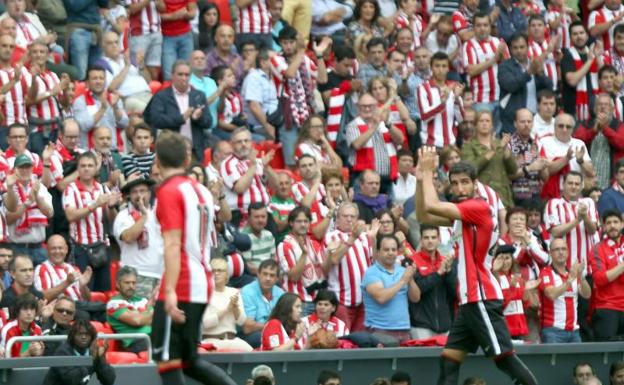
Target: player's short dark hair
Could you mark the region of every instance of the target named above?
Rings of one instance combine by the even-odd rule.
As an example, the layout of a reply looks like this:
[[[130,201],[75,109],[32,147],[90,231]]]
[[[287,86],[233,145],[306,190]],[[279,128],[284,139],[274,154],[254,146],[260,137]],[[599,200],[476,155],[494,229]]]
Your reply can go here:
[[[296,40],[298,32],[295,28],[289,25],[285,25],[280,31],[278,37],[278,41],[287,40]]]
[[[620,212],[616,210],[612,209],[609,209],[604,212],[601,219],[604,224],[608,218],[612,217],[616,217],[621,221],[622,221],[622,217]]]
[[[374,37],[369,40],[366,45],[367,50],[370,51],[371,48],[380,45],[382,45],[384,50],[384,52],[387,48],[386,40],[384,38],[378,37]]]
[[[511,37],[509,41],[509,44],[510,46],[517,41],[522,39],[526,43],[528,44],[528,39],[526,35],[526,34],[523,33],[518,31],[519,32],[515,32]]]
[[[406,383],[409,385],[411,385],[411,377],[408,372],[401,371],[398,371],[394,372],[390,379],[391,384],[398,383]]]
[[[397,152],[397,160],[401,158],[402,157],[411,157],[413,161],[414,159],[414,155],[409,149],[403,148]]]
[[[253,211],[257,211],[262,210],[267,208],[267,207],[264,203],[260,202],[254,202],[248,205],[248,215],[251,216],[251,212]]]
[[[258,273],[265,269],[273,270],[277,270],[279,274],[279,264],[273,259],[268,259],[261,262],[258,268]]]
[[[585,31],[586,33],[587,31],[587,30],[585,26],[581,20],[575,20],[569,25],[568,30],[568,32],[571,36],[571,33],[572,29],[578,26],[582,27]]]
[[[479,10],[474,14],[472,20],[474,26],[476,19],[485,18],[487,18],[491,25],[490,17],[488,13],[484,11]]]
[[[322,289],[318,291],[316,296],[313,302],[316,304],[317,303],[321,301],[327,301],[329,302],[337,308],[339,306],[339,302],[337,297],[335,293],[333,291],[326,289]]]
[[[512,215],[519,213],[523,214],[528,221],[528,214],[526,209],[520,206],[516,206],[508,209],[505,218],[505,223],[508,224]]]
[[[399,245],[400,247],[400,243],[397,237],[393,234],[381,234],[377,236],[376,242],[376,246],[377,250],[379,250],[383,241],[386,239],[391,239],[395,241],[398,248]]]
[[[288,224],[291,225],[296,219],[299,215],[303,213],[310,222],[312,219],[311,212],[309,208],[304,206],[298,206],[291,210],[288,216]]]
[[[106,71],[104,67],[96,64],[97,65],[91,65],[87,70],[86,75],[86,79],[89,79],[91,73],[94,72],[102,72],[105,74]]]
[[[156,155],[161,165],[167,168],[179,168],[185,166],[187,146],[183,136],[176,132],[166,131],[161,133],[156,141],[155,148]]]
[[[341,61],[345,59],[355,59],[356,57],[354,50],[350,46],[346,45],[336,45],[333,50],[335,61]]]
[[[29,136],[29,129],[27,125],[17,122],[10,124],[7,129],[7,135],[10,136],[13,129],[20,128],[24,129],[27,136],[28,134]]]
[[[587,362],[578,362],[573,368],[573,376],[576,376],[576,371],[577,373],[578,368],[585,366],[591,367],[590,368],[591,370],[593,375],[595,375],[595,370],[591,364]]]
[[[550,99],[554,98],[556,102],[556,94],[550,89],[546,89],[539,91],[537,94],[537,98],[538,104],[544,99]]]
[[[435,52],[431,57],[430,61],[430,65],[433,66],[433,63],[436,61],[446,61],[450,66],[450,59],[448,55],[444,52],[438,51],[439,52]]]
[[[425,225],[424,223],[420,225],[420,229],[419,230],[421,236],[421,238],[425,231],[436,231],[438,234],[439,236],[439,227],[434,225],[426,224]]]
[[[332,379],[337,379],[341,380],[341,378],[339,374],[335,371],[331,370],[322,370],[319,374],[317,378],[317,385],[323,385],[328,381]]]
[[[600,79],[606,73],[618,74],[617,73],[617,69],[611,65],[603,65],[598,72],[598,78]]]
[[[297,165],[299,165],[299,163],[302,159],[309,158],[313,160],[315,164],[317,161],[315,157],[308,153],[305,154],[302,154],[297,160]]]
[[[12,309],[13,318],[17,318],[19,314],[20,310],[38,309],[38,299],[31,293],[26,293],[17,297]]]
[[[89,151],[85,151],[77,156],[76,161],[77,165],[78,164],[80,163],[82,159],[89,159],[96,163],[97,165],[97,158],[95,154],[93,152]]]
[[[227,70],[232,68],[228,66],[222,65],[220,65],[213,68],[210,74],[210,77],[216,82],[217,82],[223,79]]]
[[[451,176],[458,174],[465,174],[469,176],[471,180],[475,181],[477,178],[477,170],[472,164],[462,161],[452,166],[449,171],[448,175],[450,180]]]
[[[570,170],[572,171],[568,171],[564,176],[563,182],[565,183],[568,179],[569,176],[577,176],[581,178],[581,183],[583,182],[584,178],[582,173],[578,171],[574,170]]]

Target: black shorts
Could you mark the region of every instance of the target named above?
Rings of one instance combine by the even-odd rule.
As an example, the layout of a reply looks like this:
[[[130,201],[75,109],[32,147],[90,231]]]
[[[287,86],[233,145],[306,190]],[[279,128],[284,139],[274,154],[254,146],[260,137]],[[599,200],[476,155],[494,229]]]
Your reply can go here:
[[[186,318],[186,322],[182,324],[175,323],[166,312],[162,301],[157,301],[154,308],[151,337],[154,361],[166,361],[180,359],[184,362],[191,362],[196,358],[197,354],[198,345],[201,339],[201,335],[202,319],[206,304],[187,303],[178,303],[178,307],[185,313]]]
[[[513,347],[511,339],[502,310],[502,301],[481,301],[483,302],[470,303],[459,306],[456,318],[451,327],[446,345],[446,348],[475,353],[480,346],[482,348],[486,356],[491,357],[513,351]]]

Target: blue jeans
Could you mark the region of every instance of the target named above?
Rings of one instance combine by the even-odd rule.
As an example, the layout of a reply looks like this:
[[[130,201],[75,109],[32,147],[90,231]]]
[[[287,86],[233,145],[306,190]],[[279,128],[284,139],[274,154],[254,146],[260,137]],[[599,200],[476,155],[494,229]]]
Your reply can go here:
[[[578,329],[573,331],[567,331],[554,327],[542,329],[542,343],[581,343],[580,333]]]
[[[94,63],[101,55],[101,50],[98,44],[92,46],[92,33],[85,29],[77,28],[71,33],[70,40],[70,63],[77,68],[80,78],[81,79],[85,79],[88,66]]]
[[[169,81],[171,78],[172,68],[175,62],[180,59],[188,61],[193,50],[193,42],[192,33],[190,32],[179,36],[163,36],[162,53],[162,68],[164,79]]]

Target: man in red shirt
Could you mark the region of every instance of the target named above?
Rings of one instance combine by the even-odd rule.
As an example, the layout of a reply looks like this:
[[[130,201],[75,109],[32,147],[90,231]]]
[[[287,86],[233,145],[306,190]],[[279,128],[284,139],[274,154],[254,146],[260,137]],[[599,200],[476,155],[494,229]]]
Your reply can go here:
[[[190,21],[195,17],[197,10],[197,5],[195,0],[156,0],[156,7],[160,14],[162,34],[162,71],[164,80],[170,80],[171,78],[173,64],[178,60],[182,60],[189,61],[193,48],[193,40]]]
[[[157,193],[158,204],[155,215],[160,222],[164,244],[164,257],[165,269],[157,301],[155,305],[152,327],[152,336],[154,357],[158,364],[162,382],[166,384],[184,385],[186,375],[201,383],[236,385],[222,370],[212,364],[200,359],[197,353],[197,346],[201,338],[200,332],[203,313],[209,301],[213,286],[212,275],[209,263],[211,247],[218,246],[212,242],[211,234],[215,215],[213,198],[209,190],[185,174],[190,162],[190,157],[187,153],[185,139],[180,134],[168,132],[160,135],[156,143],[156,161],[163,180]]]
[[[624,237],[621,233],[624,226],[620,213],[614,210],[607,210],[602,217],[602,221],[607,238],[603,239],[596,247],[593,257],[589,259],[592,268],[594,284],[594,295],[595,311],[592,318],[592,324],[595,340],[620,340],[624,333]]]
[[[434,185],[433,175],[437,172],[439,161],[435,147],[424,147],[419,150],[418,179],[416,194],[416,210],[418,218],[421,222],[443,226],[454,226],[454,231],[458,238],[458,279],[459,309],[450,330],[447,342],[440,360],[440,374],[437,385],[457,385],[460,367],[468,352],[475,352],[480,346],[486,355],[493,358],[497,367],[514,380],[516,384],[531,385],[537,384],[535,377],[514,352],[510,335],[503,314],[503,297],[500,285],[490,270],[492,258],[488,253],[498,237],[493,219],[494,214],[485,200],[475,197],[476,170],[472,165],[461,162],[453,166],[448,173],[452,192],[459,203],[441,202]]]

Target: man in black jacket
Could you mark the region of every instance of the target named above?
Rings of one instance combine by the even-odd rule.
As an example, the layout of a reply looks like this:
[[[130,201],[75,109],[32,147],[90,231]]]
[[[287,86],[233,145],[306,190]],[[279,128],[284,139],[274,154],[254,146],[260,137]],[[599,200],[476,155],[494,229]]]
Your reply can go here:
[[[417,268],[415,279],[418,286],[421,290],[421,297],[418,303],[410,302],[409,306],[411,329],[411,337],[415,339],[423,339],[430,338],[435,335],[447,333],[450,328],[453,316],[453,309],[455,297],[456,279],[456,265],[452,256],[443,257],[437,249],[440,243],[439,227],[424,224],[420,226],[421,241],[421,250],[411,256]]]
[[[93,358],[93,366],[80,366],[56,367],[50,368],[44,380],[43,385],[85,385],[89,383],[91,376],[95,373],[99,382],[103,385],[112,385],[115,383],[116,375],[112,366],[106,362],[106,346],[98,346],[96,340],[97,332],[90,322],[85,320],[77,320],[70,329],[67,341],[60,345],[55,352],[54,356],[85,356]]]
[[[62,295],[55,301],[51,317],[42,325],[43,335],[47,336],[60,335],[68,335],[76,312],[76,306],[74,300],[70,297]],[[56,349],[63,343],[60,341],[46,341],[44,355],[49,356],[55,355]]]
[[[193,154],[201,163],[203,159],[203,153],[208,144],[206,131],[211,127],[212,118],[209,109],[206,105],[206,97],[204,93],[193,88],[189,84],[191,69],[189,63],[183,60],[177,60],[174,65],[172,71],[172,85],[156,93],[150,101],[144,112],[144,120],[153,128],[155,138],[158,130],[168,129],[177,132],[193,141]]]
[[[514,123],[515,117],[515,111],[522,108],[528,108],[534,115],[537,111],[537,95],[541,90],[554,88],[552,82],[548,77],[544,75],[544,67],[543,60],[538,56],[529,61],[527,37],[523,34],[517,33],[511,39],[511,58],[506,60],[499,65],[498,70],[498,80],[501,90],[501,97],[500,102],[501,110],[502,132],[515,133]]]

